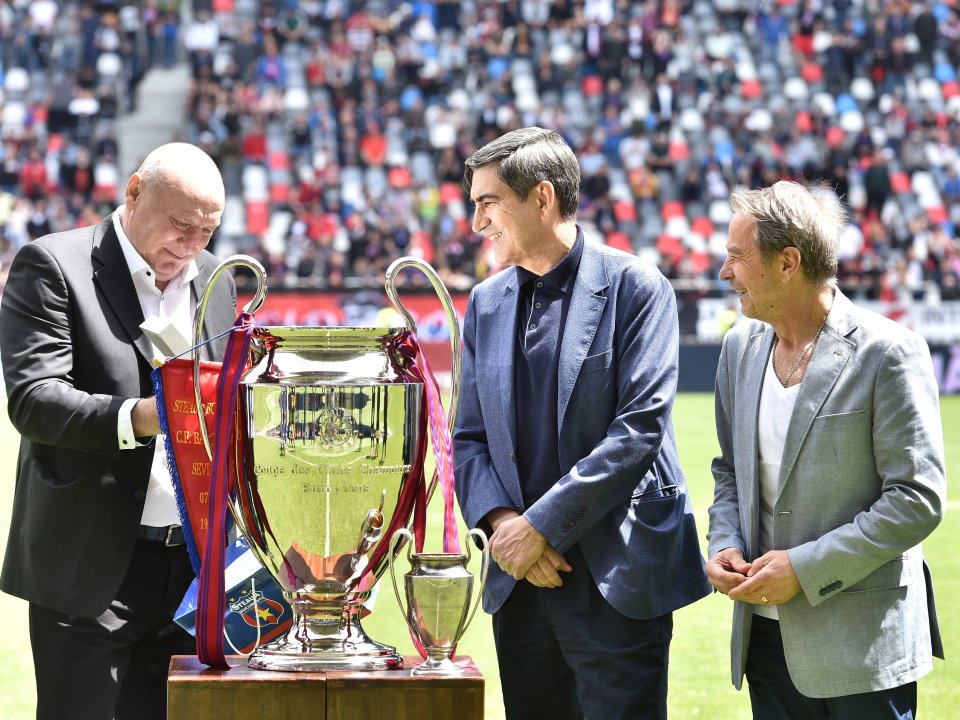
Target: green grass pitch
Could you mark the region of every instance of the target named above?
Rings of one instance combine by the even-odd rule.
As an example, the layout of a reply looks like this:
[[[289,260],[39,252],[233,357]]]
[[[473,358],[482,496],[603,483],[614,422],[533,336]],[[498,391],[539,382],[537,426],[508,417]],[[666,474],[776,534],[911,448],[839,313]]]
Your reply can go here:
[[[729,641],[730,603],[724,596],[714,595],[676,613],[671,657],[669,713],[674,720],[747,720],[750,716],[748,694],[736,692],[729,683]],[[960,700],[960,553],[960,487],[950,483],[947,518],[925,544],[925,552],[934,575],[941,626],[949,662],[936,661],[934,672],[920,682],[920,716],[928,720],[946,720],[955,716]],[[7,720],[29,720],[34,714],[35,694],[27,625],[26,602],[0,594],[0,657],[0,718]],[[686,394],[677,397],[675,419],[681,459],[695,506],[701,536],[707,531],[706,511],[712,497],[711,458],[716,454],[712,395]],[[503,713],[489,618],[480,611],[460,644],[461,653],[472,656],[486,677],[486,719],[501,720]],[[414,653],[387,577],[382,579],[376,609],[363,625],[372,638],[397,645],[406,654]],[[13,495],[17,437],[4,411],[0,413],[0,494],[0,545],[5,544]],[[960,397],[943,397],[942,410],[948,473],[960,466]],[[438,491],[432,501],[428,529],[428,549],[438,549],[441,540],[442,517]],[[475,552],[472,565],[475,573],[479,566],[479,554]]]

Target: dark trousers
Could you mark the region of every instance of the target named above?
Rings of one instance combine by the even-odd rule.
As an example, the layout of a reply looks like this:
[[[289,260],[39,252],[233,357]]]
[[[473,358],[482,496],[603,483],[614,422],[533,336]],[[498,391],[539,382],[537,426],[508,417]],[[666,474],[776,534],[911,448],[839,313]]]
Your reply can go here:
[[[829,698],[810,698],[799,693],[789,676],[784,654],[779,622],[754,615],[747,659],[746,673],[750,694],[754,720],[912,720],[916,718],[917,696],[917,683],[913,682],[887,690]]]
[[[561,575],[565,584],[559,588],[539,588],[520,580],[502,607],[492,618],[507,720],[582,720],[664,720],[667,716],[667,670],[669,647],[672,636],[672,613],[643,621],[627,618],[612,608],[598,591],[577,545],[564,555],[574,571]]]
[[[195,654],[195,639],[170,621],[194,576],[185,547],[168,548],[161,542],[138,540],[132,560],[117,596],[106,611],[97,618],[82,618],[53,611],[31,604],[29,610],[30,632],[37,686],[37,720],[166,720],[166,682],[170,657],[175,654]]]

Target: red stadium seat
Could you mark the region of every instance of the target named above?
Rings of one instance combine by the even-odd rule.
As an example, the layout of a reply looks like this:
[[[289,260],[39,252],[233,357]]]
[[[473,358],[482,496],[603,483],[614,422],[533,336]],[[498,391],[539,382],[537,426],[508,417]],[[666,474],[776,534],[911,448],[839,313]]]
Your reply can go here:
[[[411,187],[412,183],[412,176],[410,170],[405,167],[393,167],[388,170],[387,177],[388,182],[391,187],[397,189],[407,189]]]
[[[943,205],[937,205],[927,209],[927,216],[930,221],[934,223],[939,224],[947,221],[947,212]]]
[[[613,248],[621,250],[625,252],[633,254],[634,251],[628,235],[621,231],[614,230],[608,233],[605,238],[607,245]]]
[[[700,216],[701,217],[694,218],[691,223],[691,229],[692,231],[701,235],[706,238],[713,234],[715,227],[708,217]]]
[[[258,236],[264,233],[267,229],[269,225],[269,207],[268,203],[260,201],[252,201],[247,203],[246,207],[247,227],[247,232],[254,236]]]
[[[741,94],[744,98],[751,99],[755,99],[761,97],[763,94],[763,89],[761,83],[755,79],[745,80],[741,82]]]
[[[291,186],[287,183],[281,182],[271,183],[269,192],[270,202],[274,204],[286,204],[289,202],[291,193]]]
[[[826,138],[827,144],[831,147],[836,147],[845,141],[846,133],[840,127],[832,126],[827,129]]]
[[[288,153],[283,151],[273,151],[268,154],[268,167],[275,170],[288,170],[290,167],[290,158]]]
[[[673,141],[669,143],[668,153],[670,158],[674,160],[684,160],[689,158],[689,147],[685,142],[679,141]]]
[[[588,97],[601,95],[603,91],[603,81],[599,76],[589,75],[584,77],[582,84],[582,91],[584,95]]]
[[[635,221],[637,217],[636,205],[632,202],[627,200],[620,200],[613,203],[613,215],[617,222],[622,222]]]
[[[441,184],[439,189],[440,199],[445,204],[458,201],[462,199],[462,191],[460,187],[457,183],[450,181]]]
[[[893,192],[898,194],[911,192],[911,182],[908,174],[903,172],[895,172],[890,175],[891,188]]]
[[[803,79],[808,83],[813,83],[822,82],[824,78],[823,69],[818,63],[808,62],[803,65],[801,72]]]
[[[685,212],[684,205],[679,201],[666,201],[661,208],[661,216],[664,221],[678,217],[685,217]]]

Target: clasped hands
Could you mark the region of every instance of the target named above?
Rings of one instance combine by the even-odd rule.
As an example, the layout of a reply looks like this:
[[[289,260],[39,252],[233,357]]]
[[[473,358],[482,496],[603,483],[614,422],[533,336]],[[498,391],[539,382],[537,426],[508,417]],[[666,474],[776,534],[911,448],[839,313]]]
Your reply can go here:
[[[765,606],[781,605],[787,602],[801,591],[801,586],[786,551],[780,550],[770,551],[751,563],[745,561],[739,549],[731,547],[718,551],[706,564],[706,570],[709,581],[718,590],[732,599]]]
[[[499,508],[487,514],[487,519],[493,531],[490,541],[491,554],[501,568],[517,580],[525,579],[535,586],[549,588],[559,587],[564,583],[559,572],[570,572],[572,568],[561,554],[551,547],[544,537],[517,511],[506,508]]]

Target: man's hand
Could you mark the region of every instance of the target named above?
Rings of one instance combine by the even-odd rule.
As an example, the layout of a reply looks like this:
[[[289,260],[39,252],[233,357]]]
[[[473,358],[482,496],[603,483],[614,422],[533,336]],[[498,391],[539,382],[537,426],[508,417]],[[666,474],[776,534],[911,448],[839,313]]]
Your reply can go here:
[[[555,550],[548,544],[543,554],[525,575],[525,579],[532,584],[539,587],[550,588],[560,587],[563,583],[558,571],[571,572],[572,568],[567,562],[564,557]]]
[[[774,550],[763,555],[752,563],[747,574],[747,579],[727,594],[733,599],[764,605],[778,605],[786,603],[799,593],[802,589],[786,550]]]
[[[747,580],[748,573],[751,568],[751,564],[745,561],[740,550],[736,548],[731,547],[720,550],[711,557],[706,564],[706,571],[709,581],[717,590],[728,595],[736,588]]]
[[[487,516],[495,530],[490,541],[491,555],[502,569],[517,580],[523,579],[532,566],[541,558],[548,546],[546,539],[521,515],[498,521],[495,526],[491,517]]]
[[[131,410],[131,423],[135,437],[148,437],[161,434],[158,411],[155,397],[138,400]]]

